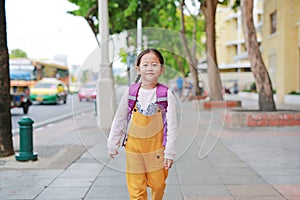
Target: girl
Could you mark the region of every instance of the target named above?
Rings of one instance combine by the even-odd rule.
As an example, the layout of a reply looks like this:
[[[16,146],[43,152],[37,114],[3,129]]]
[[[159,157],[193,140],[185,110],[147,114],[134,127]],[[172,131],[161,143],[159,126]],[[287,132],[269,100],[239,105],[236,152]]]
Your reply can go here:
[[[127,89],[121,99],[120,103],[113,121],[107,144],[109,156],[113,158],[117,155],[123,130],[126,130],[128,124],[126,143],[125,147],[126,153],[126,176],[128,192],[131,200],[136,200],[138,199],[147,200],[147,186],[151,188],[151,192],[152,200],[162,200],[166,186],[165,182],[168,174],[168,171],[172,166],[175,155],[175,142],[177,130],[177,124],[175,98],[174,94],[170,90],[166,89],[167,99],[167,109],[165,115],[168,124],[164,124],[163,117],[164,110],[158,103],[157,88],[163,84],[158,83],[158,79],[164,70],[164,61],[163,57],[159,51],[155,49],[146,49],[138,55],[136,63],[136,69],[141,80],[137,93],[137,97],[132,115],[128,109],[128,102],[131,97],[129,94],[130,89]],[[167,130],[164,137],[164,127]]]

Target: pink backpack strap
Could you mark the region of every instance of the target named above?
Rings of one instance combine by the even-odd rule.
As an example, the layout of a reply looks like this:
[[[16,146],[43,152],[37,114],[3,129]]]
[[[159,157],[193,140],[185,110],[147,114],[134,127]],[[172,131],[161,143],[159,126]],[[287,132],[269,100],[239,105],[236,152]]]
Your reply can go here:
[[[158,83],[156,92],[157,102],[157,103],[162,110],[162,119],[164,124],[164,128],[163,135],[164,133],[163,142],[163,146],[167,145],[166,144],[167,136],[167,121],[166,116],[168,104],[168,87],[162,84]]]
[[[128,112],[129,116],[128,116],[130,120],[130,118],[132,113],[132,109],[133,110],[136,103],[138,94],[141,84],[142,83],[133,83],[135,84],[131,84],[129,88],[128,105]]]
[[[160,105],[165,111],[166,112],[167,112],[168,100],[167,102],[168,98],[167,96],[168,92],[168,87],[162,84],[158,83],[156,93],[157,101],[158,105]]]

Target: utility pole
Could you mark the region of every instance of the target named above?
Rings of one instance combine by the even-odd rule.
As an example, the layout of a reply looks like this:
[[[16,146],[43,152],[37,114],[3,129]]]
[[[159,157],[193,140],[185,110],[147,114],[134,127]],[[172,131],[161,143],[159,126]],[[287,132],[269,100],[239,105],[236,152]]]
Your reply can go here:
[[[112,75],[112,70],[109,61],[109,53],[108,49],[109,45],[109,35],[108,4],[107,0],[98,0],[98,8],[99,8],[98,12],[100,24],[99,23],[100,43],[100,66],[98,79],[97,86],[97,98],[96,102],[97,118],[98,127],[102,130],[106,131],[110,129],[113,119],[115,108],[115,102],[113,93],[114,89],[114,83]]]
[[[141,0],[138,0],[138,12],[137,27],[137,55],[141,52],[142,48],[142,13]]]
[[[137,55],[141,52],[142,46],[142,19],[140,16],[137,20]]]

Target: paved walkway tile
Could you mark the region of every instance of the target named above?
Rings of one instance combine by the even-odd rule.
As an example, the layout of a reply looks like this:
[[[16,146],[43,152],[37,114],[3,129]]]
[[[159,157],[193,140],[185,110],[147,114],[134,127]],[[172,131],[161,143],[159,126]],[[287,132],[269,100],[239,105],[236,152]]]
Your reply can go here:
[[[255,184],[260,183],[258,184],[263,184],[266,182],[257,175],[220,175],[221,178],[223,183],[227,185],[246,185]]]
[[[293,196],[295,197],[291,196],[293,197],[287,197],[288,200],[300,200],[300,196]]]
[[[297,196],[300,200],[300,185],[274,185],[274,186],[279,192],[285,196],[294,197],[296,198]]]
[[[64,199],[76,200],[83,199],[86,193],[89,189],[89,187],[49,187],[40,194],[36,199],[37,200],[45,200]]]
[[[45,186],[49,185],[53,180],[55,178],[61,173],[61,170],[4,170],[0,169],[0,199],[34,199],[40,192],[40,191],[44,190]]]
[[[128,194],[127,190],[126,185],[121,186],[123,187],[117,186],[111,186],[107,185],[109,186],[98,186],[92,187],[87,195],[84,199],[87,200],[129,200]]]
[[[235,199],[238,200],[285,200],[287,199],[281,196],[236,196]]]
[[[167,186],[165,191],[164,200],[178,200],[176,199],[180,200],[184,198],[181,196],[183,196],[180,185],[176,184],[171,184],[167,183]]]
[[[233,196],[271,196],[275,197],[280,195],[272,186],[268,185],[227,185],[228,190],[230,191]]]
[[[60,177],[55,180],[54,181],[49,187],[88,187],[92,185],[93,179],[89,178],[77,177],[70,177],[66,178]]]
[[[234,200],[234,198],[230,196],[202,196],[200,197],[193,197],[187,198],[184,200]]]
[[[279,185],[296,184],[300,184],[300,175],[289,175],[279,176],[273,175],[275,176],[262,176],[265,180],[271,184],[275,185]],[[283,168],[282,170],[284,170]],[[299,173],[299,170],[298,171]]]
[[[186,184],[182,186],[182,187],[184,198],[184,199],[186,198],[206,196],[229,196],[230,194],[227,189],[224,185],[197,185],[191,184],[193,185]]]

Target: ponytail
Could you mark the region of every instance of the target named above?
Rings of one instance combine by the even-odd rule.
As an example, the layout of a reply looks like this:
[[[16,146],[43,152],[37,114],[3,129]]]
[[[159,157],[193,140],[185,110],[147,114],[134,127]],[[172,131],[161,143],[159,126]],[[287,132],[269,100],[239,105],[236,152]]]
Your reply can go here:
[[[138,74],[135,80],[135,83],[138,83],[141,77],[141,74]]]

